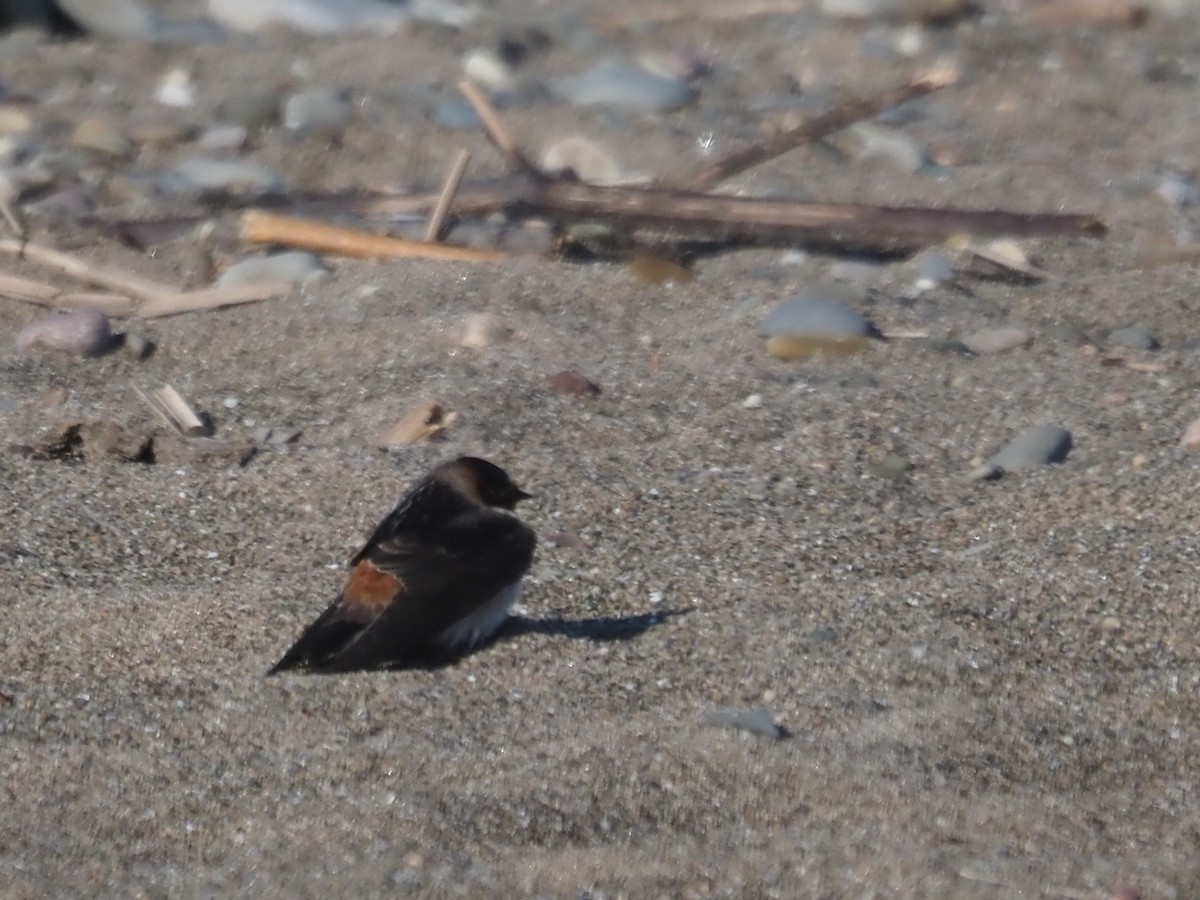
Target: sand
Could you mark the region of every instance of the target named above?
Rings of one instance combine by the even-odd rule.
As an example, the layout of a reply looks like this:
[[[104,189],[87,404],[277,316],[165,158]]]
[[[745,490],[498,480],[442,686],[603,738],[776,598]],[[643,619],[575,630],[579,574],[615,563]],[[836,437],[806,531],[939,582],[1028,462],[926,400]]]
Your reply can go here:
[[[122,351],[93,361],[19,354],[10,338],[0,346],[0,880],[3,896],[808,897],[1109,897],[1123,883],[1154,899],[1200,893],[1197,463],[1178,438],[1200,411],[1195,276],[1189,264],[1136,269],[1136,242],[1195,221],[1152,195],[1157,175],[1195,162],[1194,17],[1133,31],[1054,32],[972,22],[930,35],[958,53],[969,79],[926,103],[908,132],[958,158],[941,176],[907,175],[802,149],[736,180],[750,192],[802,191],[821,199],[1099,213],[1113,225],[1108,239],[1025,244],[1055,278],[1038,284],[972,279],[903,301],[904,270],[891,268],[864,310],[882,329],[956,338],[985,327],[1021,324],[1036,336],[1029,348],[977,358],[898,339],[851,358],[790,364],[768,358],[754,327],[767,309],[825,274],[836,259],[751,249],[699,260],[690,284],[648,287],[618,264],[515,260],[495,265],[330,260],[334,276],[288,299],[161,320],[144,327],[158,351],[143,362]],[[443,670],[264,678],[264,672],[337,591],[344,563],[406,488],[435,462],[466,452],[489,457],[534,495],[521,514],[544,538],[528,581],[519,629]],[[45,116],[152,120],[152,74],[183,58],[196,72],[201,123],[225,95],[283,77],[293,59],[366,99],[341,142],[265,134],[253,157],[283,167],[299,188],[435,181],[458,146],[473,150],[477,175],[502,169],[480,135],[441,131],[395,104],[407,83],[454,83],[460,52],[487,39],[483,28],[463,37],[422,30],[405,44],[361,38],[316,43],[274,34],[259,45],[152,49],[86,41],[18,45],[5,83],[39,97],[72,72],[84,82]],[[657,121],[622,121],[558,106],[505,113],[527,148],[576,131],[610,144],[627,169],[669,175],[701,164],[706,132],[727,150],[755,132],[748,102],[806,65],[833,96],[882,88],[927,63],[861,53],[863,30],[823,26],[805,41],[760,18],[728,26],[682,25],[624,36],[620,49],[695,46],[725,67],[700,107]],[[215,420],[218,437],[247,441],[262,427],[301,435],[250,460],[164,454],[157,464],[37,460],[17,449],[71,415],[163,431],[129,386],[170,385]],[[1065,463],[984,483],[964,476],[1021,430],[1046,421],[1070,428],[1076,446]],[[46,235],[90,259],[181,284],[192,258],[181,244],[150,258],[93,233]],[[425,398],[460,414],[443,439],[389,453],[373,438]],[[702,724],[714,708],[765,708],[790,734],[782,740]],[[513,329],[509,340],[452,353],[452,329],[482,311]],[[1143,322],[1164,346],[1151,354],[1105,347],[1108,332]],[[543,380],[572,365],[603,388],[598,397],[556,396]],[[540,76],[579,69],[592,58],[561,45],[529,66]],[[1183,74],[1153,81],[1135,65],[1148,57],[1183,60]],[[3,301],[0,330],[13,335],[39,311]],[[528,20],[567,13],[512,1],[501,8]],[[877,474],[889,454],[913,464],[896,480]],[[1112,355],[1156,364],[1152,372],[1101,363]]]

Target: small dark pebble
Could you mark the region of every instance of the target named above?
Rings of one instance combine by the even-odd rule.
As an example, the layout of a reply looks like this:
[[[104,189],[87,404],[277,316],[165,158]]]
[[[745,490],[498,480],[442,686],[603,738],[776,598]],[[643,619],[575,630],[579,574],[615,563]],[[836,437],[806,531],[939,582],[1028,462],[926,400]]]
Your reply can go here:
[[[546,388],[555,393],[579,396],[594,396],[600,393],[600,387],[588,379],[575,369],[569,369],[557,373],[546,378]]]

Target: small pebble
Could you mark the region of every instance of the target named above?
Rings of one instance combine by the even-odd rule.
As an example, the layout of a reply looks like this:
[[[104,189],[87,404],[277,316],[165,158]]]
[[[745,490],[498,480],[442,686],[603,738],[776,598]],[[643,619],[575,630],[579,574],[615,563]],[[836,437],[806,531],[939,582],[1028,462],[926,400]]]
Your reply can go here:
[[[241,125],[249,131],[271,126],[279,122],[281,113],[278,93],[274,91],[250,90],[244,93],[237,93],[225,98],[217,105],[217,120]]]
[[[743,408],[749,410],[754,410],[762,408],[763,404],[763,398],[761,394],[754,393],[749,395],[743,400],[742,405]]]
[[[283,177],[265,165],[248,160],[221,159],[212,157],[193,157],[179,163],[174,170],[174,175],[181,180],[182,192],[212,190],[222,190],[234,193],[279,193],[286,187]]]
[[[647,112],[667,112],[687,105],[695,99],[696,93],[686,82],[651,73],[637,65],[615,60],[599,62],[583,73],[555,80],[548,86],[555,95],[576,106],[592,106],[596,105]]]
[[[353,106],[344,92],[330,88],[314,88],[289,96],[283,105],[282,120],[285,127],[293,131],[305,133],[337,134],[351,122]]]
[[[1013,472],[1065,461],[1072,447],[1071,433],[1057,424],[1042,424],[1029,429],[1011,441],[977,471],[976,477],[992,477],[1004,472]],[[987,474],[982,474],[982,469],[989,469]]]
[[[56,5],[87,32],[101,36],[129,40],[150,41],[159,35],[158,20],[148,8],[135,0],[55,0]]]
[[[92,357],[101,355],[111,348],[113,343],[113,335],[108,315],[94,308],[80,308],[68,312],[39,319],[24,327],[17,335],[16,346],[22,352],[38,349],[57,351],[80,357]]]
[[[1151,351],[1158,349],[1159,343],[1146,327],[1140,325],[1135,325],[1115,330],[1109,334],[1109,341],[1114,345],[1136,350]]]
[[[1200,447],[1200,417],[1189,423],[1182,434],[1180,441],[1180,446],[1188,450],[1194,450]]]
[[[476,49],[469,52],[463,60],[463,71],[466,77],[490,91],[507,91],[515,88],[516,78],[511,67],[495,53],[482,49]]]
[[[629,272],[641,283],[653,285],[672,285],[689,283],[693,278],[691,271],[684,266],[673,261],[643,253],[635,253],[630,259],[627,265]]]
[[[1000,353],[1026,346],[1033,341],[1033,334],[1026,329],[1014,326],[985,329],[973,333],[963,338],[961,343],[971,352],[982,355]]]
[[[859,122],[844,131],[845,140],[853,146],[847,148],[855,162],[866,163],[885,162],[903,174],[913,174],[927,167],[930,163],[928,152],[922,144],[902,131],[873,123]]]
[[[376,0],[208,0],[207,9],[209,17],[233,31],[253,33],[280,26],[313,36],[368,32],[385,35],[397,32],[407,24],[409,16],[403,7]]]
[[[849,302],[862,300],[863,294],[861,290],[841,284],[825,284],[812,286],[769,312],[760,323],[759,334],[765,337],[798,337],[867,338],[877,335],[874,325],[850,306]]]
[[[546,377],[546,387],[552,392],[566,395],[585,396],[591,396],[598,395],[602,389],[575,369],[568,369]]]
[[[887,480],[898,481],[904,480],[913,468],[912,462],[903,456],[896,454],[889,454],[879,461],[870,465],[869,469],[873,475]]]
[[[179,108],[189,108],[195,105],[196,101],[195,89],[191,75],[186,69],[176,68],[167,72],[158,86],[155,93],[155,99],[162,105]]]
[[[945,252],[935,248],[923,252],[914,260],[916,271],[916,278],[914,285],[917,290],[922,292],[931,290],[941,285],[953,283],[957,277],[957,271],[953,262]]]
[[[147,359],[155,352],[155,345],[139,326],[129,325],[122,337],[122,348],[137,360],[142,361]]]
[[[433,121],[441,127],[453,130],[476,130],[482,125],[481,120],[473,107],[464,100],[453,98],[440,102],[433,114]]]
[[[217,124],[206,128],[197,140],[197,145],[201,150],[212,151],[237,150],[242,148],[246,145],[249,135],[245,126],[238,124]]]
[[[786,730],[774,721],[773,717],[765,710],[757,708],[749,709],[718,709],[707,714],[704,719],[704,725],[746,731],[751,733],[776,739],[781,739],[787,736]]]
[[[512,333],[495,316],[485,313],[478,313],[467,316],[457,330],[455,341],[457,346],[469,349],[483,349],[506,339]]]
[[[542,170],[555,173],[572,172],[579,180],[597,184],[611,183],[621,179],[621,171],[614,157],[606,150],[594,142],[582,136],[574,135],[557,140],[544,153],[542,159]]]
[[[288,282],[299,285],[328,271],[320,257],[305,251],[286,251],[262,257],[252,257],[241,260],[229,266],[216,280],[216,287],[230,287],[247,284],[274,282]]]
[[[121,132],[118,128],[105,118],[93,117],[81,121],[76,127],[72,135],[72,145],[94,153],[113,158],[127,157],[132,153],[133,145]]]
[[[1178,174],[1173,174],[1162,179],[1154,191],[1156,195],[1170,205],[1176,208],[1182,208],[1200,203],[1200,191],[1192,181],[1186,177]]]

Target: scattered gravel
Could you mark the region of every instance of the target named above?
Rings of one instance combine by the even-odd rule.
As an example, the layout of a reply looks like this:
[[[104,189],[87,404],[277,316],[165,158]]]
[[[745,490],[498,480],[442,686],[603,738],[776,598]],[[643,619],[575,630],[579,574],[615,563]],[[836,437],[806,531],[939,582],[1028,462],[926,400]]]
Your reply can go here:
[[[1196,15],[1155,2],[1143,27],[1041,27],[1023,20],[1025,5],[856,0],[866,25],[837,24],[814,8],[708,23],[695,15],[739,4],[395,3],[145,0],[157,25],[130,38],[13,33],[1,39],[0,150],[4,196],[31,235],[94,266],[188,288],[211,285],[211,268],[256,252],[236,238],[239,205],[265,190],[307,195],[438,186],[459,149],[471,150],[470,180],[505,172],[481,131],[452,132],[431,121],[477,47],[509,130],[532,159],[568,134],[607,150],[623,171],[676,183],[726,154],[952,58],[964,68],[961,84],[873,119],[939,162],[914,172],[805,146],[722,182],[723,193],[874,204],[1099,213],[1113,226],[1108,240],[1015,238],[1005,245],[1035,270],[1023,277],[946,246],[929,250],[963,267],[953,275],[917,260],[835,257],[812,245],[695,253],[683,266],[560,257],[554,232],[502,218],[447,223],[450,235],[536,251],[490,264],[329,258],[333,272],[270,302],[115,324],[129,350],[90,359],[18,346],[18,335],[48,312],[19,301],[0,301],[0,589],[1,893],[14,898],[118,896],[690,897],[1115,897],[1124,883],[1148,900],[1197,896],[1195,782],[1200,750],[1200,617],[1196,533],[1200,344],[1195,297]],[[337,592],[348,560],[408,486],[438,461],[464,452],[495,459],[534,497],[519,510],[540,537],[518,620],[491,645],[439,670],[265,679],[263,672]],[[345,91],[354,113],[333,130],[302,136],[279,123],[285,98],[317,89]],[[182,438],[140,399],[170,384],[212,434]],[[964,354],[955,338],[1014,322],[1038,339],[1008,353]],[[786,722],[789,741],[704,725],[708,710],[763,711],[762,732]],[[540,89],[617,57],[616,87],[585,83],[571,106]],[[230,35],[163,47],[169,27],[220,9]],[[483,313],[504,325],[506,338],[468,352],[451,341],[468,316]],[[133,145],[116,155],[72,145],[76,127],[94,118]],[[11,253],[5,273],[71,292],[96,290]],[[1137,323],[1166,346],[1152,356],[1109,340],[1111,330]],[[987,461],[1022,471],[996,484],[964,484],[966,460]],[[190,72],[193,105],[158,103],[164,72]],[[582,394],[556,395],[546,375],[566,371]],[[400,217],[370,227],[419,234],[424,221]],[[635,20],[671,6],[693,18],[647,24]],[[607,229],[611,252],[630,259],[623,231]],[[237,140],[196,142],[233,124]],[[1184,183],[1155,193],[1166,172]]]

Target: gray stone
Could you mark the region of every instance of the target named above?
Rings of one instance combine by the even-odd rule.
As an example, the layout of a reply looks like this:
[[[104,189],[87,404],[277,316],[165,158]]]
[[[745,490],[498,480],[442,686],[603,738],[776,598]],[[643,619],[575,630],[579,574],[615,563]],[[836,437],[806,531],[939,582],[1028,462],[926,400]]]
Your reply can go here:
[[[315,132],[336,133],[344,129],[351,120],[353,107],[343,91],[321,87],[317,87],[290,96],[284,103],[282,120],[285,127],[291,130],[307,133]]]
[[[988,461],[990,467],[1001,472],[1012,472],[1064,461],[1072,448],[1072,438],[1070,432],[1057,424],[1042,424],[1029,429],[1011,441]]]
[[[300,284],[327,271],[320,258],[311,253],[303,251],[289,251],[262,257],[254,257],[241,260],[228,267],[215,282],[218,287],[229,287],[252,283],[285,282]]]
[[[394,33],[408,23],[408,14],[398,5],[371,0],[208,0],[207,8],[209,16],[231,30],[250,33],[258,32],[273,26],[282,26],[310,35],[333,35],[351,32]]]
[[[693,101],[697,93],[684,82],[648,72],[639,66],[622,61],[611,60],[598,63],[582,73],[555,80],[548,86],[552,93],[577,107],[597,105],[650,112],[665,112],[682,107]]]
[[[1146,327],[1140,325],[1135,325],[1115,330],[1109,334],[1109,340],[1112,344],[1131,349],[1149,351],[1158,349],[1159,343]]]
[[[457,98],[444,101],[435,110],[433,116],[434,122],[442,127],[454,130],[474,130],[480,128],[481,122],[478,115],[470,104]]]
[[[23,352],[39,349],[61,352],[80,357],[90,357],[102,355],[113,346],[113,334],[108,316],[102,311],[92,308],[82,308],[39,319],[22,328],[16,339],[17,348]]]
[[[775,722],[771,715],[766,710],[755,708],[750,709],[719,709],[711,712],[703,719],[706,725],[747,731],[751,733],[778,739],[786,737],[787,731]]]
[[[843,285],[814,285],[770,311],[760,323],[759,332],[763,337],[816,336],[842,338],[868,337],[878,334],[870,321],[848,305],[848,300],[862,298],[862,292]]]
[[[56,0],[57,5],[75,22],[90,33],[107,37],[148,41],[156,38],[158,31],[158,21],[149,9],[134,0]]]
[[[976,354],[995,354],[1026,346],[1032,341],[1033,337],[1032,333],[1023,328],[1013,326],[985,329],[973,333],[963,338],[962,343],[967,349]]]
[[[180,192],[212,190],[222,190],[240,193],[269,193],[282,191],[285,186],[283,177],[265,165],[245,160],[230,160],[207,157],[195,157],[179,162],[173,172],[181,181]]]

